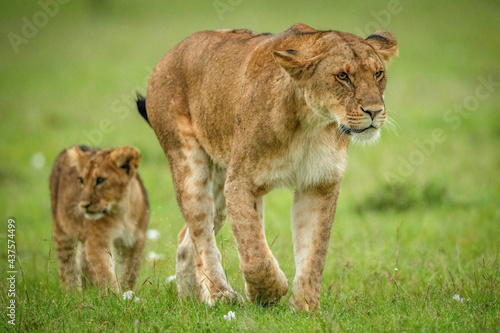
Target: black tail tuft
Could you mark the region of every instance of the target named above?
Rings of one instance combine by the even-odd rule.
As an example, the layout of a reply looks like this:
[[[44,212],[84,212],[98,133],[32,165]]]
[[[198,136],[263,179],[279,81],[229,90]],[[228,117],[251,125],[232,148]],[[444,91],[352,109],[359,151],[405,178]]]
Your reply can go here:
[[[151,127],[151,125],[149,122],[146,107],[146,98],[138,93],[137,92],[137,97],[136,102],[138,110],[141,115],[146,121]]]

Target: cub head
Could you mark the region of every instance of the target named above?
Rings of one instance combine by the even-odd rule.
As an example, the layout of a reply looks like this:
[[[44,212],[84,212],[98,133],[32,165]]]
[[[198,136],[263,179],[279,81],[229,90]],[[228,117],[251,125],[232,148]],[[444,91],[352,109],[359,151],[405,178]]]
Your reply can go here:
[[[352,34],[334,31],[317,31],[313,33],[307,33],[297,34],[303,39],[308,38],[296,49],[290,49],[283,51],[274,51],[273,55],[278,64],[300,85],[306,103],[313,111],[313,117],[321,121],[337,123],[340,131],[351,136],[356,141],[374,140],[379,137],[381,128],[387,118],[384,102],[384,93],[386,82],[386,65],[390,58],[397,54],[398,50],[396,38],[388,32],[378,31],[364,39]]]
[[[67,150],[70,163],[78,172],[78,178],[74,179],[75,185],[81,188],[81,195],[78,207],[87,219],[91,220],[95,220],[99,219],[105,215],[111,213],[127,192],[129,182],[135,176],[140,160],[140,153],[136,148],[127,146],[122,147],[115,149],[97,150],[84,147],[75,146]]]

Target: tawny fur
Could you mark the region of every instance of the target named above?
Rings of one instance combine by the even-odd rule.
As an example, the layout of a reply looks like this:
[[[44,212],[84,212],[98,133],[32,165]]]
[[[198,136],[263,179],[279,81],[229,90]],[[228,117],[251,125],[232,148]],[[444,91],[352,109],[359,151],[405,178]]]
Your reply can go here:
[[[287,280],[270,250],[265,237],[263,215],[263,196],[275,187],[286,186],[295,190],[292,224],[296,271],[290,302],[298,309],[307,311],[319,308],[320,286],[341,179],[346,165],[346,152],[350,140],[367,141],[376,139],[386,118],[383,96],[386,82],[385,67],[388,59],[397,53],[396,39],[389,32],[379,31],[365,40],[352,34],[335,31],[319,31],[302,24],[297,24],[279,35],[259,34],[246,30],[203,31],[190,36],[167,53],[152,72],[147,89],[146,111],[138,104],[155,132],[169,162],[179,205],[187,224],[179,235],[176,270],[179,294],[183,297],[193,294],[212,305],[216,299],[236,300],[240,299],[226,280],[215,238],[226,217],[226,204],[237,246],[248,299],[266,304],[278,301],[288,290]]]
[[[149,217],[149,210],[147,194],[137,171],[140,160],[140,152],[135,148],[126,146],[115,149],[101,149],[74,146],[61,152],[55,161],[49,181],[53,219],[53,234],[59,262],[59,275],[65,287],[79,289],[88,281],[102,289],[108,287],[115,292],[120,292],[120,285],[128,289],[132,289],[139,273],[142,255],[146,240],[145,234]],[[115,263],[118,263],[119,280],[115,271]]]

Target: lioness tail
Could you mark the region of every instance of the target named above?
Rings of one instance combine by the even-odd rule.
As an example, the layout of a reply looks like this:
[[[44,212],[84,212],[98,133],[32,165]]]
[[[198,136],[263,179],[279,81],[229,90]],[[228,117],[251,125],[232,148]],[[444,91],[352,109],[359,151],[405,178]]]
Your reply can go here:
[[[146,98],[138,93],[137,92],[137,97],[136,102],[138,110],[141,115],[146,121],[149,125],[151,125],[149,122],[146,107]]]

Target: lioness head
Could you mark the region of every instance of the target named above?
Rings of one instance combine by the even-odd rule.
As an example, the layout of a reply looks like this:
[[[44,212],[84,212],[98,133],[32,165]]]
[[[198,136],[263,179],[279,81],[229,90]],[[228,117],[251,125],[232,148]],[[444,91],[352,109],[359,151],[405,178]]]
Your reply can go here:
[[[318,117],[324,120],[338,123],[340,130],[344,133],[352,135],[353,139],[359,141],[379,138],[381,126],[385,123],[387,116],[383,98],[386,82],[386,64],[392,56],[396,55],[398,50],[396,38],[390,33],[383,31],[379,31],[365,39],[359,37],[352,34],[333,31],[315,31],[318,36],[302,49],[277,50],[273,52],[274,58],[302,88],[305,101]]]
[[[113,150],[109,149],[103,150],[90,149],[86,147],[75,146],[67,150],[71,165],[77,169],[79,176],[74,180],[81,189],[81,196],[79,204],[79,208],[86,218],[92,220],[96,220],[113,211],[117,203],[120,202],[127,191],[127,186],[129,182],[135,174],[140,161],[140,153],[136,148],[127,146],[121,147]]]

